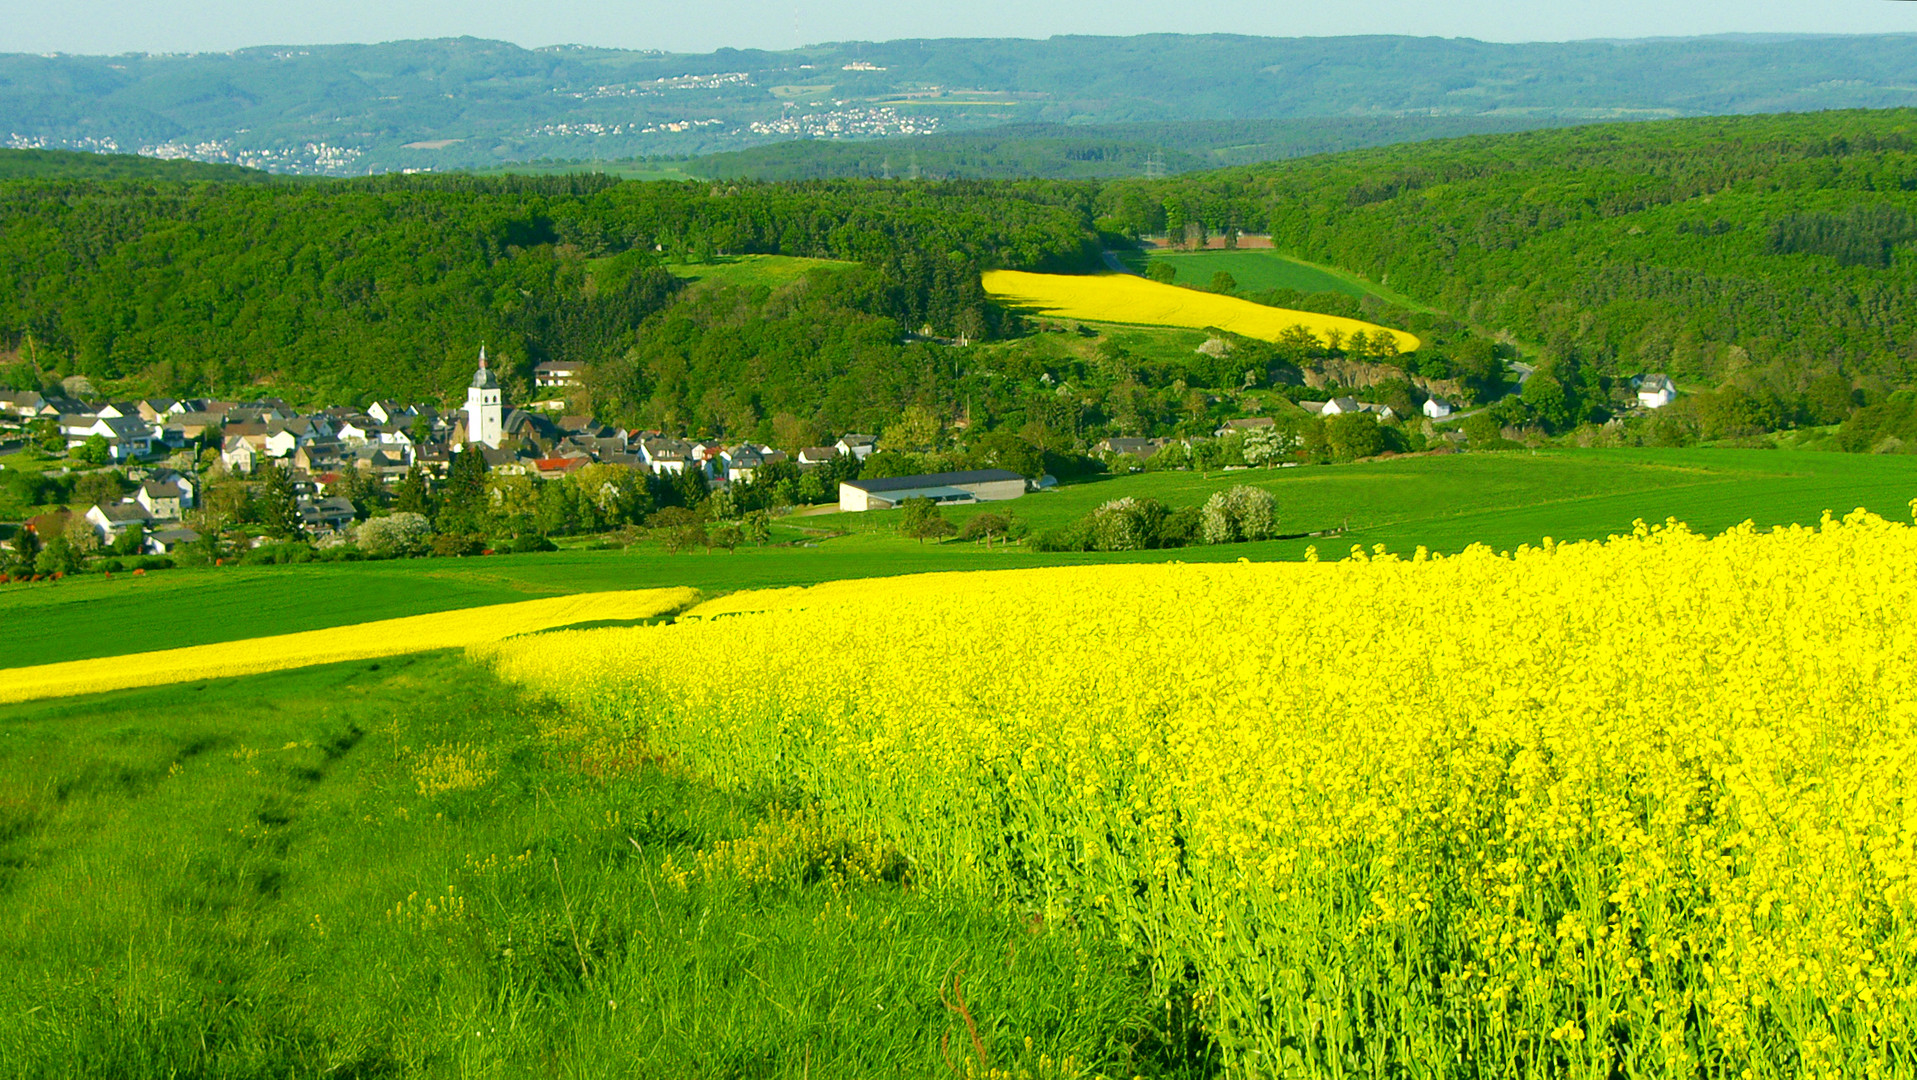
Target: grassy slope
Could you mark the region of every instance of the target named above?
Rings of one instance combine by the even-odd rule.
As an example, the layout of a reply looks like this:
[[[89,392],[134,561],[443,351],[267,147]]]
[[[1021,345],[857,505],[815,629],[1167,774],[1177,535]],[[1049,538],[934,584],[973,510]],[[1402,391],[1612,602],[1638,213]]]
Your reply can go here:
[[[749,287],[759,286],[776,287],[796,279],[815,267],[853,265],[844,261],[804,257],[772,255],[743,255],[721,257],[709,263],[691,264],[668,264],[666,268],[676,276],[698,282],[714,282],[725,285]]]
[[[1507,549],[1549,535],[1559,539],[1597,538],[1629,529],[1633,520],[1677,517],[1702,530],[1720,530],[1749,518],[1766,525],[1815,521],[1826,508],[1841,513],[1860,505],[1902,519],[1917,491],[1917,460],[1902,457],[1730,450],[1555,450],[1400,459],[1343,466],[1213,474],[1163,473],[1104,479],[989,508],[1011,510],[1038,530],[1064,525],[1109,499],[1130,495],[1190,506],[1227,487],[1246,482],[1273,490],[1288,534],[1350,526],[1346,537],[1111,555],[1045,555],[965,544],[921,545],[892,535],[894,513],[831,514],[795,520],[822,530],[854,530],[814,547],[744,548],[735,553],[667,555],[649,544],[622,551],[578,551],[468,559],[168,571],[138,578],[86,576],[54,584],[0,587],[0,619],[24,631],[0,637],[0,668],[354,623],[373,619],[576,591],[685,585],[712,592],[894,574],[1106,561],[1299,559],[1313,543],[1329,558],[1355,544],[1456,551],[1476,541]],[[987,508],[958,506],[946,514],[958,523]]]
[[[1130,1044],[1151,1040],[1145,989],[1109,945],[1067,925],[1038,925],[877,880],[838,879],[794,841],[788,817],[767,793],[725,794],[656,768],[629,738],[575,727],[454,655],[439,654],[0,709],[0,1055],[7,1076],[524,1075],[925,1076],[940,1072],[939,1040],[958,1023],[940,1004],[939,983],[958,969],[995,1066],[1036,1069],[1038,1055],[1076,1055],[1118,1075],[1175,1073],[1177,1063],[1140,1059]],[[691,869],[716,840],[770,836],[775,871],[751,886],[730,872],[674,883],[666,862]]]
[[[1636,518],[1659,522],[1674,515],[1700,530],[1717,531],[1750,518],[1764,525],[1815,521],[1826,508],[1841,513],[1861,505],[1888,517],[1908,517],[1908,501],[1917,495],[1917,460],[1852,455],[1711,449],[1707,450],[1555,450],[1404,458],[1340,466],[1203,474],[1184,472],[1148,473],[1075,485],[1010,504],[1036,531],[1067,524],[1109,499],[1127,496],[1156,498],[1170,506],[1196,505],[1215,492],[1241,483],[1273,491],[1285,532],[1312,532],[1349,525],[1349,543],[1385,543],[1402,552],[1423,544],[1435,551],[1456,551],[1476,541],[1507,548],[1549,535],[1559,539],[1593,539],[1629,529]],[[1178,553],[1188,560],[1224,551],[1256,558],[1298,558],[1310,541],[1298,540]],[[848,529],[885,529],[889,514],[827,515],[809,519],[813,524]],[[955,523],[996,507],[969,506],[946,511]],[[1314,541],[1329,554],[1338,542]]]

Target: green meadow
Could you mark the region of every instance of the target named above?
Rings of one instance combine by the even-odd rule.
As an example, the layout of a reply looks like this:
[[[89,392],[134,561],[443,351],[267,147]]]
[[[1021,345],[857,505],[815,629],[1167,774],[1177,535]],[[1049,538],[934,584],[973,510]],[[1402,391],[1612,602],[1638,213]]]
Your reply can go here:
[[[801,277],[809,270],[819,267],[843,267],[855,264],[839,260],[775,255],[739,255],[735,256],[719,256],[702,263],[670,263],[665,268],[678,277],[697,282],[713,282],[723,285],[749,288],[761,286],[775,288]]]
[[[1047,1077],[1062,1060],[1112,1075],[1198,1076],[1210,1066],[1201,1042],[1159,1004],[1128,957],[1080,927],[918,891],[898,855],[825,829],[807,807],[777,791],[718,792],[652,760],[628,732],[584,729],[455,654],[443,653],[0,708],[0,1013],[0,1066],[9,1077],[782,1077],[925,1076],[992,1067]]]
[[[945,515],[959,525],[980,512],[1011,512],[1036,533],[1066,525],[1106,501],[1121,497],[1155,498],[1171,506],[1195,505],[1231,485],[1250,484],[1272,490],[1286,534],[1335,533],[1253,544],[1108,554],[1031,552],[1020,546],[916,542],[896,535],[896,512],[810,514],[787,519],[782,535],[813,537],[782,545],[672,554],[649,542],[626,548],[467,558],[172,570],[135,577],[87,575],[55,583],[0,586],[0,617],[13,632],[0,637],[0,668],[232,640],[572,592],[684,585],[710,593],[873,576],[1111,561],[1303,559],[1311,547],[1330,559],[1356,545],[1454,552],[1477,542],[1505,550],[1549,536],[1559,540],[1596,539],[1629,530],[1636,519],[1659,522],[1675,517],[1702,531],[1719,531],[1749,519],[1763,526],[1816,522],[1825,510],[1841,514],[1860,506],[1887,517],[1908,519],[1917,488],[1917,460],[1908,457],[1726,449],[1648,450],[1552,449],[1396,458],[1345,465],[1203,473],[1142,473],[1072,484],[1007,503],[947,508]]]

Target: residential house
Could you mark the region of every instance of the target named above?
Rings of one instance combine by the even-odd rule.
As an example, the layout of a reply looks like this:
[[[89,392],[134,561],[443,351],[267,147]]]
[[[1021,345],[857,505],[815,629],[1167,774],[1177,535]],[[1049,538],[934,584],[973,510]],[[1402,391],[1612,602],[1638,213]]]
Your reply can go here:
[[[1016,499],[1028,491],[1028,479],[1015,472],[1002,469],[985,469],[868,480],[842,481],[839,488],[841,511],[853,512],[894,508],[910,498],[926,498],[936,503],[964,503]]]
[[[850,454],[862,462],[876,450],[876,438],[872,435],[849,433],[844,435],[833,445],[842,454]]]
[[[1395,416],[1394,412],[1389,406],[1376,403],[1360,402],[1348,396],[1338,396],[1324,403],[1319,411],[1319,415],[1326,417],[1359,413],[1370,413],[1381,419]]]
[[[1454,407],[1442,398],[1430,397],[1422,405],[1421,410],[1426,417],[1435,420],[1447,418],[1453,413]]]
[[[769,446],[749,443],[745,443],[722,451],[720,457],[726,479],[730,482],[752,482],[759,468],[788,459],[786,454]]]
[[[1223,437],[1232,433],[1274,427],[1276,422],[1270,417],[1259,416],[1229,419],[1214,432],[1215,436]]]
[[[190,500],[180,484],[171,480],[147,480],[142,483],[134,498],[137,504],[145,510],[150,518],[157,520],[177,520],[181,517],[183,509],[190,505]]]
[[[143,507],[136,503],[122,503],[111,505],[95,504],[84,513],[84,519],[94,527],[104,543],[114,543],[130,528],[136,525],[144,529],[153,519]]]
[[[569,388],[577,385],[586,365],[573,361],[547,361],[534,366],[534,384],[540,388]]]
[[[527,473],[530,463],[517,452],[511,449],[490,447],[479,444],[468,444],[467,451],[478,450],[489,470],[506,475],[523,475]]]
[[[797,458],[797,463],[800,468],[804,469],[831,462],[837,459],[840,455],[840,451],[835,447],[812,447],[802,448]]]
[[[189,411],[169,414],[154,422],[160,427],[160,439],[169,446],[180,447],[190,441],[202,438],[209,429],[218,427],[222,421],[218,414],[202,411]]]
[[[538,476],[543,479],[557,479],[576,472],[593,462],[589,456],[576,454],[571,456],[561,456],[537,459],[532,464]]]
[[[150,554],[171,554],[181,547],[199,542],[202,538],[201,534],[190,528],[182,526],[154,530],[148,534],[146,546]]]
[[[151,451],[154,438],[154,429],[136,416],[96,417],[83,428],[77,424],[69,426],[63,421],[69,449],[80,447],[96,435],[105,439],[112,461],[123,462]]]
[[[38,410],[30,418],[58,418],[68,415],[89,413],[88,406],[83,402],[63,396],[49,396],[43,398]]]
[[[1112,456],[1129,455],[1142,462],[1156,454],[1167,442],[1162,439],[1123,437],[1113,437],[1101,441],[1092,448],[1099,454]]]
[[[374,401],[366,410],[366,414],[381,425],[410,425],[412,418],[412,412],[395,401],[385,400]]]
[[[46,399],[38,392],[30,391],[0,392],[0,412],[23,419],[31,419],[37,416]]]
[[[186,411],[178,400],[167,398],[150,398],[137,401],[135,405],[140,418],[151,423],[161,423],[170,417]]]
[[[341,465],[346,449],[342,443],[332,440],[316,440],[299,447],[290,457],[291,464],[296,468],[316,474]]]
[[[253,442],[241,435],[227,435],[223,441],[220,461],[227,472],[239,475],[250,475],[255,471],[263,455]]]
[[[336,435],[341,442],[349,446],[361,446],[379,441],[380,424],[369,416],[359,415],[343,419],[335,429]]]
[[[94,411],[96,415],[107,418],[120,418],[143,419],[138,403],[132,402],[113,402],[109,401]]]
[[[655,438],[644,441],[641,445],[641,452],[650,471],[656,474],[682,474],[692,460],[692,445],[684,439]]]
[[[1676,387],[1668,376],[1660,373],[1645,376],[1638,380],[1636,391],[1639,404],[1646,409],[1655,409],[1670,405],[1676,398]]]
[[[302,498],[297,507],[302,526],[305,530],[316,533],[336,531],[355,520],[356,512],[351,501],[342,496],[327,496],[322,498]]]
[[[264,438],[263,448],[267,456],[280,459],[289,457],[299,447],[310,440],[303,432],[304,426],[297,421],[271,424]]]

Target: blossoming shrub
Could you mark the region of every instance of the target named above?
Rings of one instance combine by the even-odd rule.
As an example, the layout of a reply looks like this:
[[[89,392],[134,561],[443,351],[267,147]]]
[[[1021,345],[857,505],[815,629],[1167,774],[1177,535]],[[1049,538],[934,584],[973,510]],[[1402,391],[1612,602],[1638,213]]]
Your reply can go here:
[[[1913,1076],[1913,880],[1917,860],[1917,530],[1860,513],[1821,525],[1700,537],[1675,524],[1597,542],[1403,559],[1357,552],[1341,563],[1113,566],[867,580],[733,599],[705,622],[568,634],[565,641],[493,649],[498,667],[722,783],[802,790],[850,830],[898,848],[920,886],[971,891],[1061,918],[1102,920],[1156,969],[1167,995],[1188,996],[1229,1061],[1244,1074],[1308,1076]],[[685,656],[732,657],[730,678]]]

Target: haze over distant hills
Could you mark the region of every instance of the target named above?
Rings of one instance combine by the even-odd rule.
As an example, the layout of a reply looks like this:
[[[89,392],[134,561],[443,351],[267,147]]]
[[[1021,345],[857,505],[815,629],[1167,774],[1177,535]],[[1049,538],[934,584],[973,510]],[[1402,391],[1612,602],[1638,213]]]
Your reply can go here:
[[[1148,36],[916,40],[821,45],[785,52],[723,50],[695,55],[562,46],[535,50],[469,38],[348,46],[265,47],[218,54],[93,56],[0,54],[0,138],[6,146],[118,151],[242,164],[278,171],[345,175],[404,169],[484,168],[512,161],[708,154],[797,139],[853,140],[961,134],[1025,123],[1125,144],[1106,159],[1083,150],[1079,173],[1138,173],[1152,149],[1163,149],[1173,170],[1440,135],[1585,121],[1917,104],[1917,36],[1738,37],[1526,44],[1383,36],[1309,39],[1152,35]],[[895,168],[884,155],[866,171]]]

